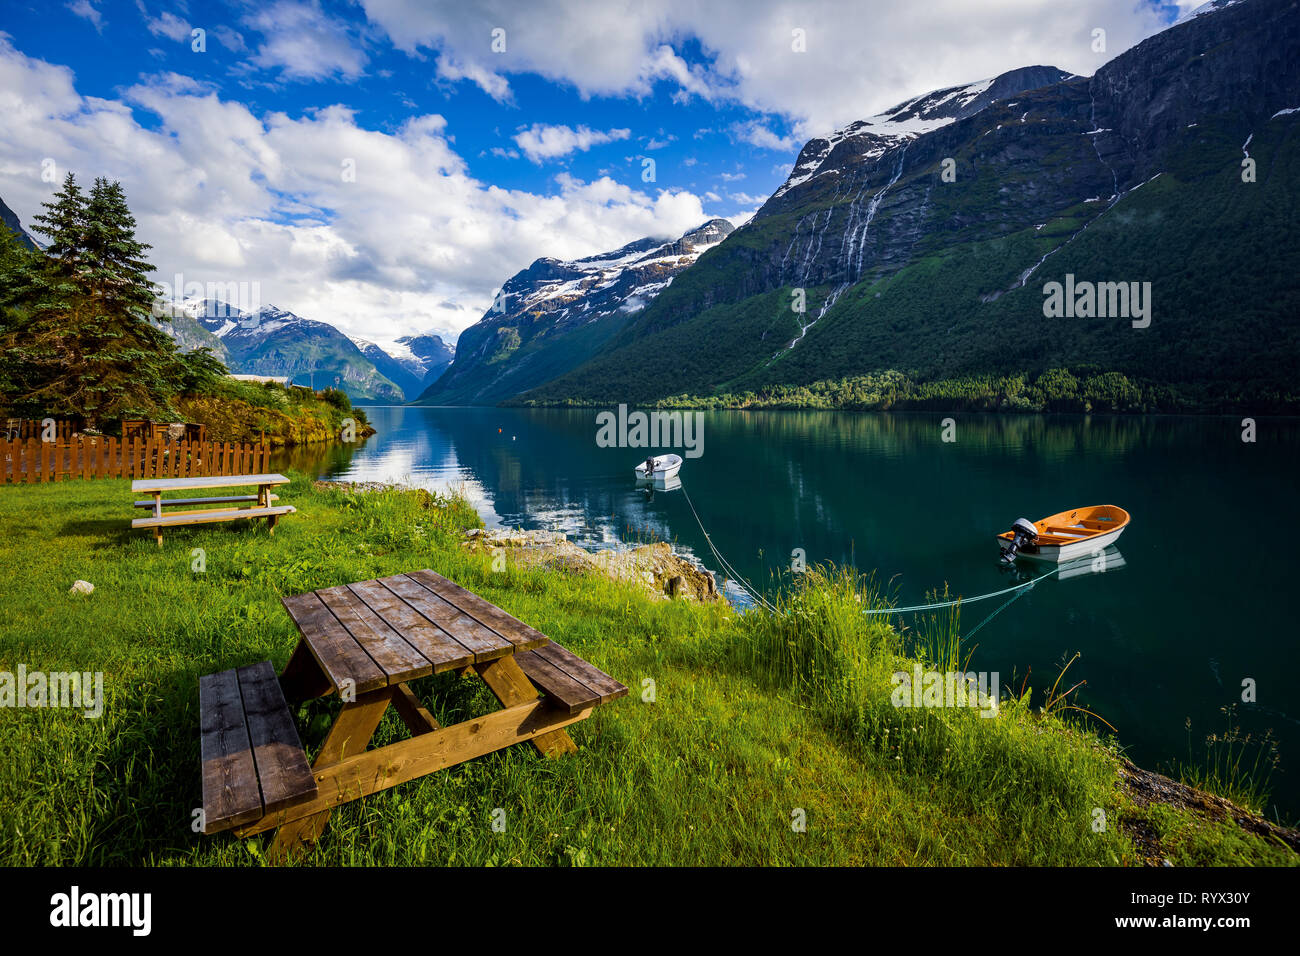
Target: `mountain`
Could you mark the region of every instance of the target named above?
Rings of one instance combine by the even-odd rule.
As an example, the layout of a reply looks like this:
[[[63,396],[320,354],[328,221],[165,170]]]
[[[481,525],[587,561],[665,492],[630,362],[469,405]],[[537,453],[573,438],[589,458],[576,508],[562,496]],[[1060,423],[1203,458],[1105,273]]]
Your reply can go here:
[[[203,310],[201,305],[177,304],[164,300],[154,302],[153,313],[155,317],[166,320],[159,324],[176,342],[178,349],[183,352],[190,352],[202,347],[209,348],[217,359],[230,368],[232,363],[229,352],[222,340],[201,322],[195,315]],[[241,370],[231,367],[235,373]]]
[[[929,94],[805,144],[789,177],[756,214],[605,341],[586,363],[520,397],[525,403],[645,403],[671,396],[741,394],[896,371],[921,384],[962,381],[994,375],[1032,377],[1060,368],[1082,375],[1120,374],[1180,397],[1194,393],[1223,401],[1300,403],[1295,384],[1300,366],[1300,247],[1295,234],[1300,193],[1300,6],[1293,0],[1220,0],[1114,58],[1089,79],[1041,65]],[[1064,318],[1044,314],[1052,282],[1073,289],[1075,278],[1086,284],[1123,283],[1126,294],[1150,290],[1151,323],[1126,316]],[[1115,287],[1108,287],[1109,305],[1122,306]]]
[[[719,245],[734,229],[729,221],[715,218],[669,242],[657,237],[640,239],[611,252],[573,261],[543,258],[511,277],[503,286],[498,299],[481,320],[460,334],[454,361],[443,375],[419,396],[419,404],[494,404],[570,371],[596,352],[709,250]]]
[[[339,387],[355,401],[400,403],[405,399],[400,388],[377,370],[375,366],[346,335],[328,323],[305,319],[269,304],[254,312],[246,312],[219,300],[193,299],[171,310],[174,319],[166,325],[183,349],[216,344],[214,351],[234,373],[292,377],[295,383],[316,388]]]
[[[0,198],[0,222],[19,237],[20,241],[32,249],[38,249],[42,246],[23,228],[17,215]]]
[[[361,353],[372,362],[378,371],[401,389],[405,400],[412,401],[437,380],[451,363],[455,353],[454,345],[449,345],[440,333],[428,332],[397,339],[395,343],[385,346],[361,339],[352,339]]]

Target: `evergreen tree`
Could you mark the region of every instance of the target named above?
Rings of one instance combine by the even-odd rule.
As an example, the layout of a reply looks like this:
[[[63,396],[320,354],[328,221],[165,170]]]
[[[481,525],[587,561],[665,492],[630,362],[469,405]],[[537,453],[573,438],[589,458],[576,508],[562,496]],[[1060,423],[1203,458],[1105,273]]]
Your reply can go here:
[[[17,282],[17,319],[3,330],[3,345],[24,368],[26,379],[19,389],[21,403],[45,413],[81,415],[91,420],[128,414],[151,414],[167,407],[183,370],[170,337],[149,319],[155,289],[147,277],[152,267],[144,258],[149,247],[135,238],[135,222],[119,184],[97,179],[87,199],[69,173],[62,190],[44,205],[46,212],[33,218],[33,228],[51,239],[44,255],[31,255]]]
[[[5,341],[6,332],[18,322],[21,312],[19,291],[20,278],[27,265],[27,260],[34,255],[15,233],[0,225],[0,344]],[[15,395],[27,389],[25,365],[7,348],[0,349],[0,405],[7,404],[7,396]]]
[[[0,335],[0,350],[5,355],[6,381],[2,383],[14,411],[41,415],[67,413],[71,407],[49,396],[48,391],[57,390],[55,383],[57,366],[64,354],[64,339],[57,331],[66,315],[71,314],[77,290],[77,271],[81,256],[86,199],[71,172],[49,202],[43,203],[44,212],[33,217],[31,228],[48,239],[44,254],[34,253],[24,262],[19,262],[6,278],[5,319]]]

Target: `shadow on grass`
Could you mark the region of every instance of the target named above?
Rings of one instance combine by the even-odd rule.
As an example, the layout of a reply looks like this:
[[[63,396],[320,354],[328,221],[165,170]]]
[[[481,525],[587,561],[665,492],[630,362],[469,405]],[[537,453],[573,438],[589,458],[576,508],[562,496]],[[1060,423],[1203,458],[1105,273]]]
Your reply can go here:
[[[129,688],[123,698],[128,707],[135,700],[153,698],[147,714],[137,710],[123,717],[120,727],[99,759],[105,771],[98,779],[107,781],[99,812],[91,825],[88,865],[143,865],[169,855],[194,853],[203,835],[193,832],[194,811],[202,805],[197,671],[181,670],[164,675],[154,684]]]
[[[128,516],[120,519],[78,520],[65,522],[57,531],[60,536],[100,539],[92,544],[93,551],[112,547],[121,548],[135,541],[148,541],[153,544],[152,528],[132,528]],[[266,528],[260,524],[261,519],[253,519],[259,523],[250,524],[246,521],[234,521],[220,524],[212,523],[204,525],[164,527],[164,547],[174,542],[182,545],[197,539],[196,529],[205,534],[223,533],[242,535],[258,535],[268,537]]]
[[[58,530],[59,536],[78,537],[101,539],[92,544],[93,550],[100,550],[111,547],[123,547],[142,533],[131,528],[128,519],[118,520],[77,520],[65,522]]]

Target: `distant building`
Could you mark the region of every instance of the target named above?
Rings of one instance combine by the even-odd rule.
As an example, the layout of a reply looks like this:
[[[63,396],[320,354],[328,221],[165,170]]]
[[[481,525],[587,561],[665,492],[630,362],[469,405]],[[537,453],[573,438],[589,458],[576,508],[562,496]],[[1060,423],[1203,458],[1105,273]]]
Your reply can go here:
[[[278,384],[287,387],[291,380],[289,376],[269,376],[249,374],[227,374],[226,377],[234,380],[241,381]]]

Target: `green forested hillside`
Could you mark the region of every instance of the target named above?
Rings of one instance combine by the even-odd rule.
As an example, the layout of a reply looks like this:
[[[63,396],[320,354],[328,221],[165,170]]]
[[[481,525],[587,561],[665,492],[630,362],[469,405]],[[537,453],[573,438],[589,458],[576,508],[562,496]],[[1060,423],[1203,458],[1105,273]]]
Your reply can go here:
[[[1257,162],[1257,182],[1242,182],[1240,129],[1228,118],[1183,131],[1166,172],[1128,193],[1106,213],[1102,202],[1081,203],[1039,227],[934,251],[887,277],[870,276],[846,290],[794,349],[782,348],[799,332],[788,289],[706,309],[685,321],[670,325],[673,302],[710,293],[725,300],[728,278],[704,257],[654,307],[605,354],[558,381],[522,396],[525,402],[648,402],[685,394],[702,400],[818,383],[823,396],[839,391],[826,383],[894,369],[916,385],[930,385],[932,401],[971,390],[977,376],[1040,374],[1051,368],[1116,372],[1143,389],[1155,406],[1190,407],[1257,402],[1294,409],[1300,360],[1300,246],[1295,241],[1300,170],[1300,113],[1276,117],[1253,135],[1249,152]],[[1151,327],[1137,330],[1124,318],[1044,318],[1044,282],[1063,281],[1068,272],[1081,281],[1151,282]],[[1015,288],[1024,271],[1050,252],[1023,287]],[[830,287],[808,289],[809,304],[822,302]],[[981,190],[971,189],[970,202],[980,202]]]

